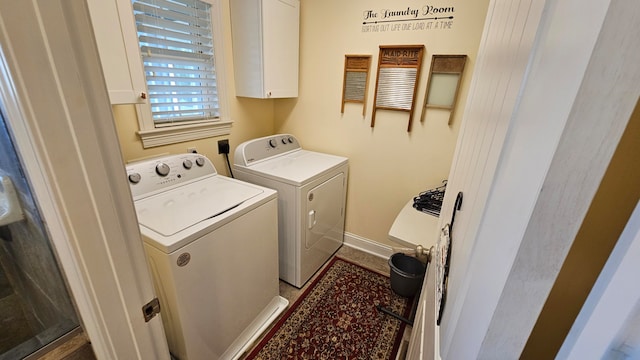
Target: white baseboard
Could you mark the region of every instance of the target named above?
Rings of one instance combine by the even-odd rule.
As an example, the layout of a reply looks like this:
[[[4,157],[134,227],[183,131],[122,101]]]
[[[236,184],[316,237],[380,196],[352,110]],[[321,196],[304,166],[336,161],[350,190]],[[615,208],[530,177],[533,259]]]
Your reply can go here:
[[[390,246],[381,244],[372,240],[347,232],[344,232],[344,245],[382,258],[389,258],[393,254],[393,250]]]

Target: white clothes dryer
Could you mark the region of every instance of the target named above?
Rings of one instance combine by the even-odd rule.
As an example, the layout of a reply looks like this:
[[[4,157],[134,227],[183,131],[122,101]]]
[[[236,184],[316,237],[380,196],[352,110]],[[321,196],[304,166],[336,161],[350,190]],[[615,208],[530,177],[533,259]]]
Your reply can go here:
[[[344,157],[304,150],[294,136],[287,134],[280,134],[247,141],[241,144],[236,149],[234,159],[234,174],[238,179],[278,190],[279,272],[281,279],[299,288],[303,286],[311,277],[342,245],[344,237],[345,210],[348,170],[348,159]]]
[[[127,165],[127,173],[148,261],[160,303],[162,319],[170,351],[178,359],[238,359],[252,343],[287,306],[289,301],[279,296],[277,234],[277,193],[270,189],[218,175],[212,163],[206,157],[196,154],[183,154],[163,157]]]

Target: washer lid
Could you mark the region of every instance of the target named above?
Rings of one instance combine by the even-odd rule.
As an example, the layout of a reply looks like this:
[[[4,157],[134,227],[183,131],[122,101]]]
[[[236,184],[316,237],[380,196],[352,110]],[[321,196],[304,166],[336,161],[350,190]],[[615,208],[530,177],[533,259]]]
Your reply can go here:
[[[193,225],[231,210],[245,201],[263,193],[262,189],[247,184],[236,182],[221,176],[214,176],[192,183],[140,200],[135,203],[139,223],[152,230],[165,236],[171,236]]]
[[[312,179],[324,173],[347,163],[348,159],[344,157],[304,150],[299,150],[258,163],[253,164],[245,169],[266,175],[294,185],[300,186],[308,182]]]

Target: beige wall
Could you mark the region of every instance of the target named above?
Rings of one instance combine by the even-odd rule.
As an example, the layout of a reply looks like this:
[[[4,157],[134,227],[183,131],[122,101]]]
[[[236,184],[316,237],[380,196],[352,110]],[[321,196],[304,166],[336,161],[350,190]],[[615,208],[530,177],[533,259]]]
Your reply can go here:
[[[364,0],[343,1],[339,0],[303,1],[301,7],[300,90],[298,99],[277,100],[276,104],[275,131],[295,134],[305,148],[347,156],[350,160],[350,171],[346,218],[346,231],[384,244],[392,244],[386,237],[395,217],[404,204],[421,191],[438,186],[448,175],[478,47],[489,0],[439,2]],[[418,91],[416,109],[412,131],[407,133],[408,113],[394,111],[377,111],[375,128],[370,127],[379,49],[379,45],[405,45],[424,44],[426,49]],[[457,108],[451,127],[447,125],[449,112],[440,110],[428,110],[423,123],[419,121],[432,54],[467,54],[468,58]],[[381,9],[404,10],[408,7],[419,9],[429,4],[439,7],[455,7],[452,29],[404,30],[392,31],[362,32],[363,12],[370,10],[380,13]],[[363,118],[361,104],[346,104],[344,114],[340,114],[345,54],[372,54],[372,65],[366,114]],[[401,26],[413,22],[398,22]]]
[[[395,217],[404,204],[420,192],[440,185],[442,180],[447,178],[453,154],[489,0],[466,2],[457,1],[430,3],[412,0],[401,3],[387,0],[366,1],[358,0],[345,2],[336,0],[314,1],[302,0],[301,5],[300,80],[299,97],[294,99],[260,100],[236,98],[233,82],[229,81],[229,103],[234,124],[230,138],[231,158],[236,145],[248,139],[278,133],[293,133],[305,148],[350,157],[350,169],[346,231],[385,244],[393,245],[387,238],[388,231]],[[406,132],[408,113],[378,110],[375,129],[370,127],[379,45],[404,45],[424,44],[426,49],[418,91],[412,132]],[[467,54],[468,58],[456,112],[451,125],[447,125],[449,112],[429,109],[423,122],[420,121],[430,63],[432,54]],[[379,13],[387,7],[391,10],[420,9],[427,5],[454,8],[452,27],[448,29],[433,29],[392,31],[391,25],[386,31],[362,32],[363,13],[368,10]],[[164,153],[180,153],[192,146],[211,158],[220,173],[227,174],[223,157],[217,154],[217,138],[160,147],[145,150],[134,132],[138,130],[134,106],[113,106],[124,159],[128,161]],[[369,80],[370,84],[365,118],[360,104],[346,104],[344,115],[340,111],[345,54],[371,54],[373,63]],[[233,79],[228,1],[224,1],[226,78]],[[415,22],[399,22],[400,26]]]

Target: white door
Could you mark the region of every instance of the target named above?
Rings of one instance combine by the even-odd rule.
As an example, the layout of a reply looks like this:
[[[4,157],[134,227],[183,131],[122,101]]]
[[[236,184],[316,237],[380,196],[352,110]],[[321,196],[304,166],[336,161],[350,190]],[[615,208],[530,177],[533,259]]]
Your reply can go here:
[[[4,115],[20,159],[38,205],[58,259],[69,286],[84,328],[99,359],[169,359],[160,317],[156,316],[146,323],[143,314],[143,305],[155,297],[147,265],[144,259],[142,245],[106,90],[85,2],[77,1],[0,2],[0,98]]]
[[[447,304],[440,329],[440,348],[443,358],[518,358],[522,351],[627,122],[640,93],[638,63],[640,47],[635,34],[640,32],[640,23],[633,20],[640,10],[640,2],[599,0],[579,1],[532,1],[506,0],[491,2],[467,103],[442,210],[442,214],[451,214],[457,191],[464,191],[464,201],[451,234],[453,245]],[[592,11],[580,11],[588,5]]]

